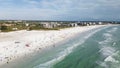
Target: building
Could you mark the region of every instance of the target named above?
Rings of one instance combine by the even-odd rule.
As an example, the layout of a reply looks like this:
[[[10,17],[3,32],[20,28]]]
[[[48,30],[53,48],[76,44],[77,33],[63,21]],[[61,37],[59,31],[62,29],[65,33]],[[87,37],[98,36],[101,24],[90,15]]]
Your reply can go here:
[[[51,24],[47,22],[45,22],[43,23],[42,21],[41,25],[45,28],[52,28]]]
[[[70,26],[73,27],[77,27],[79,25],[76,23],[70,23]]]
[[[12,28],[13,32],[14,31],[18,30],[18,28]]]
[[[45,28],[54,28],[60,25],[61,24],[59,24],[56,22],[41,22],[40,24]]]
[[[28,28],[29,24],[30,23],[25,23],[25,27],[26,25]]]

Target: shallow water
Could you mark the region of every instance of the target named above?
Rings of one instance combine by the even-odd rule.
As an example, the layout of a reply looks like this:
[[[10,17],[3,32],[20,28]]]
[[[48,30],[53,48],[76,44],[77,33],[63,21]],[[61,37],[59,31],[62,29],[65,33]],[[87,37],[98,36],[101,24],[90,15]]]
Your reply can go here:
[[[70,55],[71,55],[72,51],[73,53],[75,49],[76,50],[78,47],[83,49],[85,46],[81,44],[84,44],[87,39],[88,39],[97,32],[99,32],[99,31],[107,28],[109,27],[101,27],[103,28],[94,29],[90,31],[82,33],[83,34],[80,34],[77,36],[71,39],[65,43],[57,47],[59,48],[56,48],[57,50],[58,51],[54,50],[56,51],[52,50],[52,51],[56,52],[56,54],[54,53],[56,56],[54,56],[56,57],[52,56],[52,59],[47,61],[43,63],[37,64],[39,65],[34,66],[34,68],[51,68],[55,66],[61,62],[61,60],[63,60]],[[72,58],[74,59],[73,56]],[[72,61],[67,61],[70,62]]]
[[[120,68],[120,26],[114,26],[107,28],[96,33],[90,37],[82,44],[76,48],[75,48],[73,52],[71,53],[61,61],[57,63],[54,66],[53,64],[53,68]],[[81,47],[82,46],[84,47]]]

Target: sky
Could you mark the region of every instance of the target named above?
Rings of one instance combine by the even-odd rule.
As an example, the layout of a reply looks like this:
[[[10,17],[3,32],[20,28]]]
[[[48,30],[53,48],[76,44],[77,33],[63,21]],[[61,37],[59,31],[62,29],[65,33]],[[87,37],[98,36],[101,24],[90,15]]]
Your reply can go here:
[[[0,19],[3,20],[1,19],[10,20],[71,20],[75,21],[83,20],[87,21],[85,20],[113,20],[117,21],[115,20],[120,20],[120,0],[0,0]]]

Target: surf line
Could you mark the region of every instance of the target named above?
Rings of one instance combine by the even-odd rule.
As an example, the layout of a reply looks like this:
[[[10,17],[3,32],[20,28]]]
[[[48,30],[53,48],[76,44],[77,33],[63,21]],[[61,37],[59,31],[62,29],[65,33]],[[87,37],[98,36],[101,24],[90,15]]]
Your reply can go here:
[[[83,41],[77,43],[70,47],[68,47],[68,48],[63,50],[62,52],[58,53],[57,57],[56,57],[53,59],[44,63],[38,65],[32,68],[41,68],[39,67],[46,68],[52,68],[52,66],[56,63],[61,61],[62,60],[73,51],[74,48],[84,43],[87,39],[95,34],[95,33],[100,31],[101,30],[106,29],[112,26],[105,26],[107,27],[104,26],[102,27],[96,28],[96,30],[92,32],[83,38]],[[103,29],[103,27],[104,27],[104,28]]]

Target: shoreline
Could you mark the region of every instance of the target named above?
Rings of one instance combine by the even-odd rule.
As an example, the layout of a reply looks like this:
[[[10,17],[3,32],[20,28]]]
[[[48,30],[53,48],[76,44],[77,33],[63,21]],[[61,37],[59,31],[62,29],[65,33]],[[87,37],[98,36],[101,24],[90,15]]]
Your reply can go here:
[[[38,51],[41,51],[47,48],[52,46],[53,48],[55,43],[56,44],[63,41],[75,36],[76,35],[83,32],[91,30],[97,28],[104,26],[106,25],[101,25],[103,26],[93,26],[79,27],[71,28],[63,29],[59,31],[54,30],[56,31],[51,30],[53,31],[27,31],[21,32],[23,31],[18,31],[18,33],[13,32],[9,33],[12,34],[14,36],[13,34],[17,34],[18,36],[15,37],[14,40],[10,38],[9,40],[3,39],[3,40],[2,42],[0,38],[0,44],[4,42],[3,46],[5,50],[4,50],[5,52],[4,53],[0,52],[0,54],[4,54],[6,51],[6,55],[0,56],[0,60],[2,60],[1,59],[5,61],[1,62],[0,62],[0,66],[7,63],[7,61],[9,60],[8,64],[9,63],[14,60],[20,58],[23,56],[23,57],[29,54],[31,54]],[[11,48],[8,43],[17,44],[17,45],[20,44],[17,48],[16,45],[14,45],[12,46],[13,50],[10,50],[9,49],[11,49]],[[11,53],[8,52],[8,54],[6,49],[7,48],[9,50],[8,51],[14,51]],[[21,37],[19,37],[19,34],[23,34],[24,35],[20,35],[22,36],[22,40]],[[11,60],[11,58],[7,58],[9,55],[9,57],[13,56],[12,58]],[[43,45],[45,46],[40,45],[41,43],[45,43]],[[26,45],[26,43],[29,43],[29,45]],[[3,41],[8,41],[10,42],[5,42]],[[17,57],[16,57],[13,55],[17,55]],[[4,46],[4,44],[5,44],[7,45]],[[11,38],[12,36],[10,35],[10,36]],[[43,40],[40,39],[43,38]],[[3,49],[0,47],[1,49],[0,50]],[[80,29],[82,30],[77,30]],[[44,37],[47,36],[49,37]],[[16,50],[13,49],[18,49]],[[9,35],[7,32],[8,35],[7,36]],[[47,45],[46,43],[47,41]],[[25,32],[27,33],[24,33]],[[5,58],[7,59],[4,59]]]

